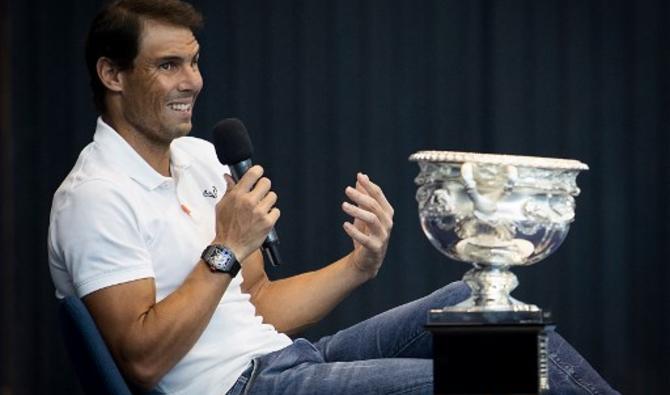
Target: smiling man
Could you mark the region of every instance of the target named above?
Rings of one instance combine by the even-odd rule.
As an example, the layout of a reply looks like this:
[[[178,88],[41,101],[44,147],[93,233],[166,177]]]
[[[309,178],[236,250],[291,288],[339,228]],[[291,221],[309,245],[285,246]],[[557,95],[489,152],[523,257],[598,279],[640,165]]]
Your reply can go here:
[[[146,160],[163,175],[169,176],[169,149],[165,149],[174,139],[187,135],[191,129],[192,110],[203,83],[198,67],[199,47],[191,29],[151,19],[142,20],[138,53],[132,64],[125,67],[108,57],[97,57],[94,66],[100,82],[109,92],[102,101],[102,120],[112,127]],[[93,52],[97,49],[92,42],[89,47],[89,67],[93,67]],[[194,14],[192,24],[200,23]]]
[[[353,242],[352,252],[319,270],[277,281],[268,280],[258,248],[280,215],[270,183],[259,166],[252,167],[236,184],[229,175],[229,170],[218,161],[211,143],[190,137],[192,111],[204,83],[198,67],[199,45],[195,35],[203,18],[189,5],[178,0],[119,0],[108,4],[92,22],[85,51],[96,107],[100,113],[92,143],[87,146],[54,196],[49,227],[49,263],[58,298],[74,294],[84,300],[125,378],[139,388],[173,394],[291,394],[432,393],[431,337],[423,328],[427,310],[463,301],[470,291],[463,283],[454,283],[423,298],[388,311],[314,343],[286,336],[318,321],[355,288],[375,277],[383,262],[393,224],[393,210],[381,189],[364,174],[357,174],[355,184],[344,191],[349,201],[341,209],[354,219],[342,226]],[[582,358],[553,331],[549,335],[551,350],[550,383],[556,393],[608,393],[612,390]]]

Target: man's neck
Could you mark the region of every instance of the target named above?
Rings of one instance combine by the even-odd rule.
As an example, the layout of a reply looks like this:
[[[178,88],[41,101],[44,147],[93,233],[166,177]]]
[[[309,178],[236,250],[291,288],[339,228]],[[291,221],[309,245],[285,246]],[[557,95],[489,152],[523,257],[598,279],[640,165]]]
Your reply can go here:
[[[124,122],[118,122],[104,113],[102,116],[103,121],[113,128],[150,166],[160,174],[166,177],[170,177],[170,145],[157,142],[149,139]]]

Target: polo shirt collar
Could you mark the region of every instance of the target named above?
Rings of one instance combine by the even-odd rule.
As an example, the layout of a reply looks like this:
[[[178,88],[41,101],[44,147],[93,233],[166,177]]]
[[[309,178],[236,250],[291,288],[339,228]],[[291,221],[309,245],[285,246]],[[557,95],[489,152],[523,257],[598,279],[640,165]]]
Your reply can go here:
[[[103,121],[101,117],[98,117],[97,122],[96,129],[93,140],[99,148],[104,158],[112,163],[122,172],[148,189],[152,190],[167,182],[171,182],[173,178],[163,176],[150,166],[128,143],[124,138],[109,125]],[[191,163],[190,159],[184,151],[175,146],[174,140],[170,148],[170,165],[173,175],[180,172],[189,167]]]

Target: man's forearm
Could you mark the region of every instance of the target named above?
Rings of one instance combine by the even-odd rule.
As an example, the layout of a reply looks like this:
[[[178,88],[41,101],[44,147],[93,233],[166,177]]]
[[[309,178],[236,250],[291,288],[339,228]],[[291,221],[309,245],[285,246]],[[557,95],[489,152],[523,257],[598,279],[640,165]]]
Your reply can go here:
[[[371,275],[360,270],[351,263],[351,254],[319,270],[305,273],[284,279],[267,283],[258,289],[253,296],[252,301],[256,307],[258,314],[262,316],[265,322],[270,323],[279,331],[291,334],[299,331],[317,322],[327,314],[353,290],[370,279]]]

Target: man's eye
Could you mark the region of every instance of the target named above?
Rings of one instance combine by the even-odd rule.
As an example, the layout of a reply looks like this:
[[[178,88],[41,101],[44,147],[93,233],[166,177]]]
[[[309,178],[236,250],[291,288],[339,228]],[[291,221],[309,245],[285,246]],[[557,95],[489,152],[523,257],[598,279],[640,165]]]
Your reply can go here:
[[[159,67],[163,70],[169,71],[174,69],[176,68],[176,64],[173,62],[164,62],[166,63],[161,63]]]

